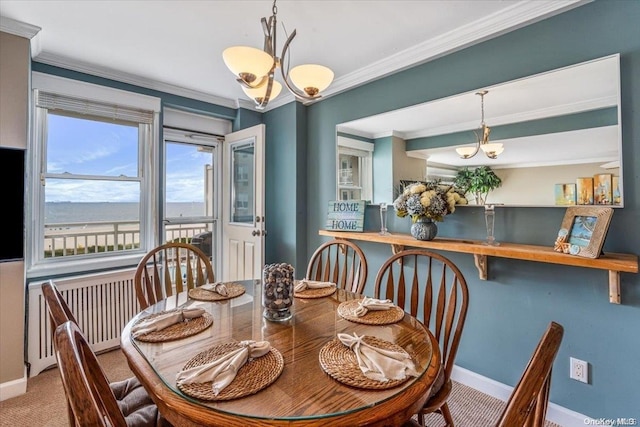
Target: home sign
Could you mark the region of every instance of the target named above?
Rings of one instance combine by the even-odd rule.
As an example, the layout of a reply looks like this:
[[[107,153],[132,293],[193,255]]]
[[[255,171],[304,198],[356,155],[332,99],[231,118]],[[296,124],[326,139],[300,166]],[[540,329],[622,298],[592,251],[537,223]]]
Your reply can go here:
[[[343,231],[362,232],[364,227],[364,222],[365,200],[338,200],[328,202],[328,211],[325,229],[337,231]]]

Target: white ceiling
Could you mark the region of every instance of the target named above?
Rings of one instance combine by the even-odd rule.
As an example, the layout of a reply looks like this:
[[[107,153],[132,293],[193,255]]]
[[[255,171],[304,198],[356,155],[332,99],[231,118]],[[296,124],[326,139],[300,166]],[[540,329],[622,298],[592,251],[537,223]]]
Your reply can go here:
[[[0,30],[32,38],[32,56],[37,61],[235,108],[240,100],[247,99],[224,64],[221,55],[226,46],[247,45],[262,48],[263,36],[259,18],[271,16],[272,0],[245,1],[241,0],[129,0],[125,1],[77,0],[0,0]],[[277,19],[290,32],[298,30],[289,52],[291,66],[306,63],[320,63],[335,71],[335,80],[324,96],[329,96],[404,68],[426,61],[579,6],[592,0],[388,0],[341,0],[279,0]],[[285,91],[270,103],[268,109],[290,102],[294,97]],[[278,30],[278,50],[287,38],[280,24]],[[252,105],[241,100],[240,105],[248,107]]]

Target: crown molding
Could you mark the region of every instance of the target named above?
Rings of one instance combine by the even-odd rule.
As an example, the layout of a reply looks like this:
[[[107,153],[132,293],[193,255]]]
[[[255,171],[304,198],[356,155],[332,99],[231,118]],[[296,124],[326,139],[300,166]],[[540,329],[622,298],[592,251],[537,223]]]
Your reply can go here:
[[[238,102],[233,100],[185,88],[178,86],[145,78],[132,74],[103,67],[97,66],[58,55],[43,52],[33,57],[33,60],[41,63],[71,70],[138,86],[171,94],[214,104],[230,108],[238,108]]]
[[[486,40],[506,33],[588,3],[594,0],[561,0],[556,1],[523,1],[483,19],[473,22],[442,35],[419,44],[335,80],[323,95],[325,98],[353,88],[394,73],[426,62]]]
[[[41,30],[41,28],[37,26],[29,24],[9,18],[8,17],[0,16],[0,31],[23,37],[29,39],[31,39],[38,34]]]

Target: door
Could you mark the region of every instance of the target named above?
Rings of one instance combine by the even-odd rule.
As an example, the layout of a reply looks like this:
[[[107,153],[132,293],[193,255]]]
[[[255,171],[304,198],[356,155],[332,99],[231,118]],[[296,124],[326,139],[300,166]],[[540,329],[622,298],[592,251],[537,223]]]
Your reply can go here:
[[[223,270],[222,281],[255,279],[260,278],[264,262],[264,239],[266,232],[264,225],[264,157],[265,125],[258,125],[225,136],[224,149],[223,192],[223,232],[222,243]]]

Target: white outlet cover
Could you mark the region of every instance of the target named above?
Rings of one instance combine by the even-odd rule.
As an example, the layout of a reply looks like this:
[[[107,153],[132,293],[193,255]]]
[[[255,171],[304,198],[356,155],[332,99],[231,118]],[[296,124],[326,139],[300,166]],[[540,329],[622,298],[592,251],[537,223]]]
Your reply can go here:
[[[570,378],[584,383],[588,383],[588,363],[585,361],[571,357],[570,358]]]

